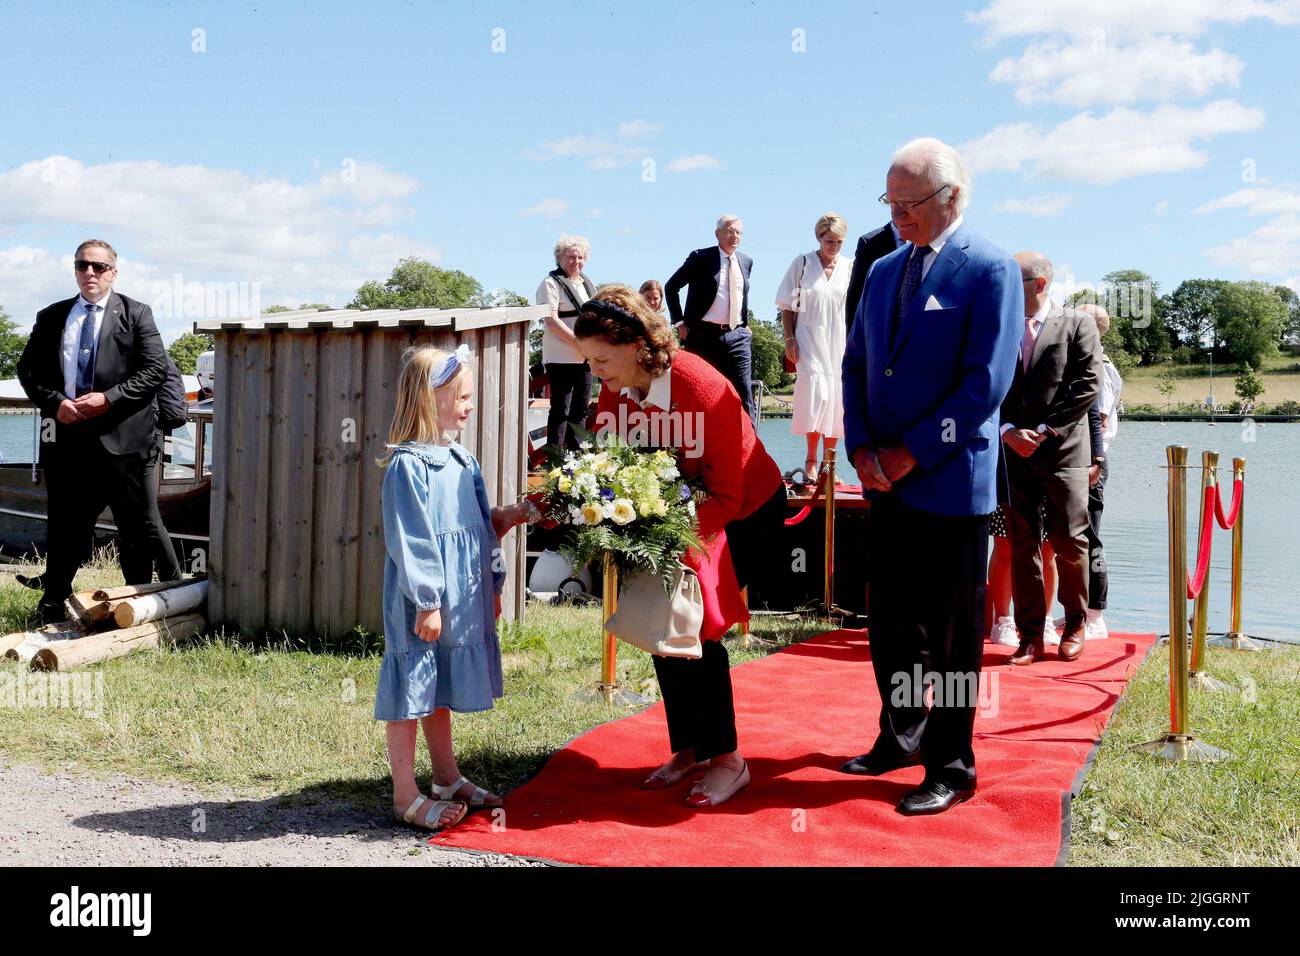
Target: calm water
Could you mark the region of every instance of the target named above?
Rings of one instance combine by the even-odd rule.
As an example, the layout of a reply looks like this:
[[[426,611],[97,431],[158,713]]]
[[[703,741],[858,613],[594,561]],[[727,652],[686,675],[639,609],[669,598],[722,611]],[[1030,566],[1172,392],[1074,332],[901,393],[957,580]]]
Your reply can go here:
[[[1103,531],[1110,571],[1108,622],[1115,629],[1164,632],[1168,630],[1165,446],[1184,443],[1189,449],[1189,459],[1199,465],[1202,450],[1220,452],[1219,476],[1230,494],[1232,456],[1246,458],[1244,621],[1246,632],[1266,638],[1300,640],[1300,562],[1297,558],[1300,529],[1300,424],[1257,424],[1252,435],[1237,424],[1123,422],[1108,455],[1111,463]],[[1210,630],[1227,630],[1231,559],[1230,534],[1216,527],[1210,579]],[[802,465],[805,445],[802,436],[791,435],[789,419],[765,419],[759,433],[783,471]],[[33,427],[29,416],[0,415],[0,452],[7,461],[30,461]],[[1189,564],[1194,563],[1199,505],[1200,467],[1189,471],[1188,520]]]
[[[1188,472],[1188,562],[1194,568],[1201,481],[1200,452],[1217,451],[1220,456],[1219,479],[1230,496],[1233,456],[1246,458],[1243,602],[1243,625],[1249,635],[1300,641],[1300,558],[1300,424],[1255,424],[1253,435],[1237,424],[1123,422],[1108,454],[1110,465],[1102,530],[1110,574],[1107,622],[1112,629],[1168,632],[1168,583],[1165,446],[1185,444],[1196,467]],[[1231,534],[1215,527],[1209,585],[1209,630],[1222,632],[1228,628],[1231,572]],[[783,471],[802,466],[805,450],[804,437],[791,435],[789,419],[767,419],[760,426],[760,435]]]

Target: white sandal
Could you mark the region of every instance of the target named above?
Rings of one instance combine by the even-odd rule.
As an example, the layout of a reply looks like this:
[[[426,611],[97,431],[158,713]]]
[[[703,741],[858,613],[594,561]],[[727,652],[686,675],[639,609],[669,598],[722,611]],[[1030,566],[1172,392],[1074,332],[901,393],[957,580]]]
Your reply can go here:
[[[416,797],[404,813],[400,817],[401,821],[412,826],[436,831],[453,826],[461,821],[469,810],[463,801],[451,801],[443,800],[433,801],[421,794]],[[459,807],[460,811],[450,822],[443,824],[438,823],[444,811],[452,807]],[[432,804],[421,819],[418,814],[421,806],[426,803]],[[394,818],[398,814],[394,809]]]
[[[485,802],[485,798],[490,795],[488,790],[461,776],[450,785],[440,786],[431,782],[431,791],[444,800],[453,798],[460,789],[468,783],[476,788],[468,801],[462,801],[471,809],[494,808],[500,805]]]

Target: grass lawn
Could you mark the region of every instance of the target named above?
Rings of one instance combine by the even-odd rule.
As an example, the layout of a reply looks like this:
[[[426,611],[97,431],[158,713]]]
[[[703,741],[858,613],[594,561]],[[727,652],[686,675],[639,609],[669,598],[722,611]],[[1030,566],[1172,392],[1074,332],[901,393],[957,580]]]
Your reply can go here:
[[[375,638],[360,633],[340,646],[324,647],[289,638],[256,642],[233,636],[209,635],[173,649],[148,651],[97,666],[104,674],[104,707],[97,718],[66,709],[0,706],[0,754],[12,761],[90,773],[109,772],[239,791],[249,796],[340,797],[385,813],[389,783],[382,725],[371,717],[381,649]],[[1159,736],[1167,727],[1164,651],[1151,654],[1117,713],[1074,811],[1073,865],[1300,864],[1297,839],[1300,703],[1300,647],[1266,654],[1213,653],[1212,671],[1234,684],[1251,686],[1251,699],[1197,695],[1191,713],[1206,740],[1235,752],[1240,759],[1220,766],[1167,765],[1127,751],[1128,745]],[[506,695],[490,713],[455,717],[456,751],[466,775],[497,791],[516,786],[534,772],[549,753],[584,731],[626,712],[569,700],[571,694],[596,682],[599,658],[599,609],[529,605],[526,624],[503,628]],[[36,594],[10,582],[0,584],[0,633],[22,628],[35,608]],[[826,622],[758,616],[753,631],[783,646],[826,630]],[[625,687],[654,694],[650,657],[620,644],[619,673]],[[78,582],[119,583],[115,570],[103,564]],[[740,663],[766,653],[729,644],[733,662]],[[0,666],[0,681],[18,680],[20,665],[8,661]],[[427,785],[429,761],[421,750],[418,774]]]
[[[1163,364],[1144,368],[1135,368],[1126,376],[1122,396],[1126,405],[1147,404],[1161,407],[1168,403],[1203,402],[1209,393],[1210,381],[1208,364],[1178,366]],[[1260,375],[1265,384],[1265,392],[1256,400],[1258,405],[1273,405],[1286,401],[1300,401],[1300,358],[1289,355],[1276,355],[1264,360]],[[1215,365],[1214,390],[1216,402],[1226,404],[1236,400],[1233,384],[1237,374],[1235,366]],[[1177,379],[1177,387],[1172,396],[1167,397],[1155,388],[1160,375],[1166,370],[1171,371]]]

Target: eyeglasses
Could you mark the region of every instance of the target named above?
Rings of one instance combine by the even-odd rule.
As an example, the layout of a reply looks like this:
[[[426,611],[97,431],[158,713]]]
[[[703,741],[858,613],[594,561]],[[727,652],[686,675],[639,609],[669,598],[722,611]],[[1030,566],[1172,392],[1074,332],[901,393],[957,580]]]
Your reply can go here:
[[[947,188],[952,184],[945,184],[926,197],[922,199],[914,201],[894,201],[889,199],[886,194],[882,193],[878,200],[881,204],[893,209],[916,208],[923,204]]]
[[[99,276],[115,268],[115,265],[111,263],[79,259],[74,261],[74,266],[77,272],[85,272],[91,269]]]

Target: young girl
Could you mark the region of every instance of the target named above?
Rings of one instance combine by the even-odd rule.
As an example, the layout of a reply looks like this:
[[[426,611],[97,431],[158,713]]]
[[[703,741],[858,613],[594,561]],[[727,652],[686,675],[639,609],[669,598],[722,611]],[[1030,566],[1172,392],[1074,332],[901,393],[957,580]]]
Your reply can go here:
[[[473,384],[466,345],[453,353],[426,345],[408,350],[398,384],[396,407],[389,435],[388,454],[378,463],[387,469],[382,488],[382,508],[387,556],[384,581],[385,650],[376,692],[375,719],[386,720],[395,816],[411,825],[436,830],[459,823],[469,809],[500,806],[500,798],[462,777],[452,750],[451,711],[488,711],[503,693],[500,653],[495,627],[505,575],[499,555],[500,534],[527,519],[527,503],[490,510],[479,462],[451,438],[463,429],[473,409]],[[431,760],[433,801],[420,793],[413,773],[417,720],[423,729]]]

